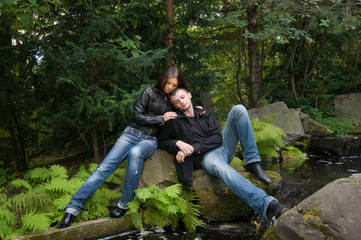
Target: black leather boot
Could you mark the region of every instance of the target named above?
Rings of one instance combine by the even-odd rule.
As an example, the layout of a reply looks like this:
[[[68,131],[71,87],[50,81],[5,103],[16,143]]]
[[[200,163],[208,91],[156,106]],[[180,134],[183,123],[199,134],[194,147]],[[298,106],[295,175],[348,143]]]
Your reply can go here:
[[[289,210],[286,206],[279,202],[278,200],[274,199],[269,204],[266,211],[266,216],[268,220],[272,220],[273,217],[277,218],[284,213]]]
[[[65,213],[64,217],[62,219],[58,225],[57,227],[60,228],[65,228],[70,226],[71,222],[73,222],[74,218],[75,220],[75,215],[69,213]]]
[[[244,166],[245,169],[250,172],[255,174],[258,179],[262,182],[266,184],[270,184],[272,181],[268,174],[265,171],[261,166],[259,162],[254,162],[249,164],[248,164]]]
[[[119,208],[118,206],[114,208],[114,210],[109,213],[109,217],[114,218],[118,218],[124,215],[127,211],[127,209],[125,209]]]

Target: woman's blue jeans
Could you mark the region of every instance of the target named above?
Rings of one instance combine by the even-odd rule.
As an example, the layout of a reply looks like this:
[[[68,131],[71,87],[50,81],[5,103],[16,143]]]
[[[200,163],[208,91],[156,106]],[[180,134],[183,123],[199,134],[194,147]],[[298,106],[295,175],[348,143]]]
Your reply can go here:
[[[98,166],[87,179],[84,183],[72,197],[66,209],[65,213],[70,213],[76,216],[78,215],[80,210],[84,209],[84,204],[96,191],[103,183],[125,159],[128,159],[126,175],[123,187],[123,193],[121,198],[119,201],[118,206],[122,208],[127,208],[127,203],[133,199],[134,191],[138,185],[142,169],[143,160],[154,154],[157,149],[157,141],[156,137],[151,136],[137,129],[131,127],[127,127],[124,132],[119,138],[103,161]]]
[[[274,197],[267,195],[265,191],[255,186],[241,175],[229,165],[234,157],[239,142],[240,142],[244,156],[245,164],[262,161],[260,159],[251,124],[246,108],[242,105],[236,105],[231,110],[228,116],[226,125],[222,133],[222,145],[218,148],[206,153],[202,161],[202,167],[209,173],[220,178],[226,185],[230,189],[247,204],[262,216],[265,217],[268,205],[274,198]]]

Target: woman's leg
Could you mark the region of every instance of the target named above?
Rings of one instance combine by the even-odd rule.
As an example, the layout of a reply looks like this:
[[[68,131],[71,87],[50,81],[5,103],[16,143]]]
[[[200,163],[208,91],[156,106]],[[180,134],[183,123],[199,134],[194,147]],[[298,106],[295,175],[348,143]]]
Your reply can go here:
[[[78,215],[80,210],[84,209],[84,204],[95,192],[103,183],[114,171],[118,166],[127,156],[129,150],[136,142],[136,138],[131,131],[130,128],[127,128],[114,145],[111,150],[105,158],[93,172],[84,183],[72,197],[70,202],[66,208],[66,213],[70,213],[76,216]]]
[[[132,147],[129,151],[127,159],[128,159],[127,164],[127,170],[123,187],[123,194],[120,200],[119,199],[118,207],[123,208],[127,208],[127,203],[133,199],[134,195],[134,190],[137,188],[142,170],[143,161],[149,157],[154,154],[157,149],[157,138],[143,134],[138,136],[139,140],[138,144]]]

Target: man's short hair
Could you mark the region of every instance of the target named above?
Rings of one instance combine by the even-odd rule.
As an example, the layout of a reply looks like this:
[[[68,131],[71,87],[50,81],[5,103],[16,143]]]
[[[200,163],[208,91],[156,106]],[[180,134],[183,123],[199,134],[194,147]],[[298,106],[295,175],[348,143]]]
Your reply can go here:
[[[177,88],[175,89],[167,95],[169,95],[169,97],[175,96],[174,95],[180,90],[184,90],[187,94],[189,91],[185,88]]]

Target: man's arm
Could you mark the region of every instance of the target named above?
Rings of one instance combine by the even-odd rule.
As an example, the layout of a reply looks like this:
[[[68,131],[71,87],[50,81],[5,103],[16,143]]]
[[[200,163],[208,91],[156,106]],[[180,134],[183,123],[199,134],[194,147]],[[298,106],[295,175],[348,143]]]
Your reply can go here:
[[[179,150],[177,147],[176,142],[177,144],[178,139],[174,139],[173,128],[174,120],[170,120],[165,123],[165,125],[160,129],[160,133],[158,135],[158,146],[162,149],[172,154],[176,154]]]

